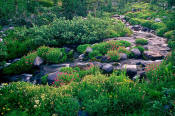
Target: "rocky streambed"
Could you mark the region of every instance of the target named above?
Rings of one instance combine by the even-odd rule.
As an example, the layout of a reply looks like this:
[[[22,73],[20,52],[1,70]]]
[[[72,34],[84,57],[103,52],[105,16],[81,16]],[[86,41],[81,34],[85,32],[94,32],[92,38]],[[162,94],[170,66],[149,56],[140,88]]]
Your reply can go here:
[[[42,63],[43,63],[42,59],[38,57],[36,58],[34,63],[37,67],[37,71],[33,74],[24,74],[6,77],[6,81],[20,81],[31,82],[35,84],[40,84],[41,82],[41,77],[46,74],[48,74],[48,82],[50,83],[54,81],[55,77],[60,70],[61,67],[77,67],[84,68],[84,69],[89,66],[93,63],[94,65],[99,67],[101,69],[106,73],[110,73],[114,70],[126,70],[128,75],[131,79],[142,78],[145,76],[145,69],[146,65],[151,64],[155,64],[161,63],[161,62],[168,54],[170,50],[168,46],[166,38],[160,37],[154,34],[154,31],[149,29],[145,27],[141,27],[140,25],[136,25],[132,26],[126,21],[124,16],[115,15],[113,18],[123,21],[133,32],[132,36],[128,37],[121,37],[105,39],[104,41],[119,40],[123,40],[127,41],[131,43],[131,47],[125,48],[131,51],[134,55],[134,57],[130,59],[131,58],[128,58],[126,54],[120,54],[120,61],[118,62],[108,62],[106,57],[104,56],[100,57],[105,60],[104,61],[103,63],[99,62],[97,62],[83,61],[84,54],[81,54],[75,53],[73,62],[58,64],[43,65]],[[130,49],[136,46],[135,40],[138,38],[143,38],[147,40],[148,40],[148,44],[143,46],[145,50],[143,54],[137,49]],[[10,61],[13,62],[17,61],[20,59],[15,59],[17,60]],[[70,48],[66,48],[66,49],[71,50]],[[7,63],[8,66],[11,63]]]

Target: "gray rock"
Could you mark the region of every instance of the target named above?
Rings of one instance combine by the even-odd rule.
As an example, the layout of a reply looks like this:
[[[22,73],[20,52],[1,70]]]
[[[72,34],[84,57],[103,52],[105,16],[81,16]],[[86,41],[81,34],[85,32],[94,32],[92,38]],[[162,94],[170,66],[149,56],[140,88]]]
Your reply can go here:
[[[163,16],[164,19],[168,18],[166,17],[168,16]]]
[[[151,20],[151,17],[148,17],[147,20]]]
[[[132,29],[135,31],[140,31],[141,30],[141,26],[139,25],[136,25],[132,26]]]
[[[85,53],[88,54],[94,51],[93,50],[91,47],[87,47]]]
[[[157,18],[153,21],[158,22],[162,22],[160,18]]]
[[[141,55],[141,53],[138,48],[134,48],[130,51],[134,54],[134,57],[139,58]]]
[[[102,56],[101,61],[102,62],[109,62],[111,60],[106,56]]]
[[[106,64],[102,66],[102,71],[103,69],[104,73],[112,73],[114,68],[113,67],[111,64]]]
[[[66,53],[68,53],[73,49],[67,48],[69,47],[64,47]]]
[[[125,60],[129,57],[126,56],[128,55],[124,53],[120,53],[119,56],[120,56],[120,60]]]
[[[58,70],[57,72],[51,73],[48,74],[47,80],[49,85],[51,85],[57,78],[59,74]]]
[[[163,59],[165,57],[158,52],[156,51],[144,51],[144,56],[148,59],[152,60],[156,60]]]
[[[79,67],[81,69],[85,69],[90,66],[90,63],[78,62],[77,63],[71,64],[70,67]]]
[[[82,61],[84,58],[85,60],[85,54],[81,54],[78,59]]]
[[[37,56],[35,59],[33,64],[35,65],[33,66],[41,66],[39,65],[43,64],[44,61],[43,60],[41,57]]]
[[[126,70],[127,74],[130,78],[133,78],[137,73],[137,66],[135,65],[130,65],[126,64],[124,65],[123,65],[122,69]]]
[[[5,67],[9,67],[7,66],[11,65],[11,63],[7,63],[3,66]]]
[[[71,65],[69,64],[54,64],[50,65],[45,65],[40,68],[43,70],[44,74],[46,74],[56,72],[60,70],[60,68],[64,67],[68,67]]]
[[[30,78],[31,79],[33,75],[31,74],[23,74],[15,76],[6,77],[6,80],[9,82],[15,82],[19,81],[30,82]]]
[[[0,42],[3,42],[3,40],[4,39],[0,38]]]
[[[120,15],[120,19],[125,19],[125,15]]]
[[[145,27],[144,28],[143,26],[142,31],[147,32],[151,31],[150,30],[149,28]]]

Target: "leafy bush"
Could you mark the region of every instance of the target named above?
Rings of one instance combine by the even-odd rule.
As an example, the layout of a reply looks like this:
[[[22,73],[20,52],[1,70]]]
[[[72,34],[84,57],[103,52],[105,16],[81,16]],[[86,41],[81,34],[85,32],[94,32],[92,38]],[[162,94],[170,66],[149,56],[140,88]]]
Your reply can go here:
[[[163,36],[168,30],[168,28],[166,27],[164,27],[156,30],[156,34],[159,36]]]
[[[151,27],[154,22],[155,21],[147,20],[143,20],[143,22],[141,22],[141,25],[145,27],[151,28]]]
[[[143,45],[144,45],[148,44],[148,40],[141,38],[139,38],[135,40],[136,44]]]
[[[171,30],[173,31],[169,31],[164,34],[164,35],[166,38],[175,40],[175,30]]]
[[[97,50],[93,50],[95,51],[90,52],[88,55],[90,59],[92,59],[97,56],[102,56],[102,54]]]
[[[89,64],[91,65],[87,67],[86,68],[85,70],[81,69],[78,67],[73,68],[69,67],[64,67],[60,69],[60,72],[62,72],[70,74],[75,74],[73,73],[78,74],[79,77],[82,78],[87,75],[95,75],[99,73],[100,72],[99,68],[93,65],[94,64]]]
[[[49,25],[44,25],[39,27],[35,26],[36,27],[31,28],[24,32],[25,33],[23,37],[23,38],[26,36],[30,36],[34,38],[37,36],[45,40],[54,40],[58,41],[59,45],[68,44],[93,43],[109,37],[111,37],[112,36],[108,34],[109,31],[107,30],[112,30],[117,32],[118,34],[118,36],[123,36],[123,32],[127,29],[121,22],[111,19],[103,19],[88,17],[87,19],[83,19],[83,18],[78,17],[71,20],[66,20],[63,18],[57,19],[54,21]],[[125,35],[127,34],[129,33],[125,33]]]
[[[120,47],[127,47],[131,46],[131,43],[127,41],[122,40],[118,40],[114,41],[116,40],[112,40],[110,41],[103,42],[93,45],[92,47],[93,49],[98,51],[102,54],[106,54],[108,50],[114,49],[112,50],[117,49]]]
[[[37,56],[39,56],[43,58],[45,62],[50,63],[59,63],[63,62],[67,60],[67,54],[65,53],[65,49],[59,48],[52,48],[44,46],[43,46],[39,48],[38,48],[37,52],[30,53],[20,59],[20,61],[18,61],[15,63],[14,63],[3,69],[3,73],[7,75],[15,74],[19,74],[30,71],[32,69],[34,61]]]
[[[155,30],[165,27],[167,26],[163,23],[161,22],[157,22],[159,23],[155,23],[151,25],[151,28]]]
[[[27,114],[38,116],[42,115],[43,116],[48,116],[59,113],[59,115],[72,114],[77,114],[78,108],[79,110],[78,104],[75,98],[73,98],[70,94],[72,93],[65,95],[58,89],[51,87],[47,86],[39,86],[33,85],[29,83],[19,82],[15,83],[12,83],[9,85],[5,87],[0,89],[0,96],[1,100],[0,103],[3,108],[0,109],[0,112],[5,114],[6,113],[10,112],[11,110],[15,110],[17,109],[21,111],[23,111],[25,110]],[[13,103],[8,101],[11,101],[12,99]],[[9,94],[10,91],[10,96]]]
[[[28,55],[21,58],[20,61],[15,62],[17,63],[14,63],[7,67],[3,69],[3,73],[6,74],[10,75],[13,74],[21,74],[22,73],[31,71],[32,67],[33,67],[33,63],[35,59],[37,56],[36,52],[32,53],[29,53]]]
[[[107,56],[113,61],[118,61],[120,59],[119,52],[116,50],[110,50],[107,52]]]
[[[118,53],[124,53],[128,55],[128,56],[132,53],[124,47],[120,47],[117,49]]]
[[[131,18],[129,21],[129,23],[133,25],[137,25],[141,24],[142,20],[141,22],[141,19],[135,18]]]
[[[6,60],[7,56],[7,48],[2,39],[0,37],[0,66],[4,64],[3,62]]]
[[[168,46],[171,48],[175,48],[175,40],[169,40],[168,42]]]
[[[47,85],[47,79],[48,75],[45,75],[41,77],[41,83],[45,85],[46,83]]]
[[[145,51],[144,47],[140,46],[137,46],[133,48],[138,48],[141,53],[143,53]]]
[[[80,45],[77,47],[77,51],[80,53],[83,53],[86,49],[88,47],[92,45],[89,44],[83,44],[85,45]]]
[[[66,61],[67,57],[65,53],[64,48],[63,50],[58,48],[50,48],[45,46],[41,46],[43,47],[38,48],[37,52],[38,56],[42,57],[46,62],[51,63],[58,63]]]
[[[153,114],[157,115],[159,114],[161,116],[166,116],[173,115],[175,112],[175,107],[173,102],[172,102],[174,99],[175,95],[175,91],[172,87],[172,89],[163,88],[163,89],[162,91],[163,95],[159,100],[155,100],[153,103],[152,107],[151,108],[151,112],[152,110]]]
[[[160,64],[152,64],[147,66],[146,69],[146,73],[147,77],[151,82],[155,84],[156,83],[158,83],[170,81],[174,79],[173,76],[174,78],[173,73],[173,69],[172,71],[173,67],[173,64],[170,62],[167,64],[163,62]]]
[[[59,71],[55,80],[52,85],[52,86],[56,87],[60,87],[61,86],[66,85],[72,82],[72,81],[79,82],[80,80],[79,74],[75,72],[71,73],[61,73],[63,72],[59,73]]]

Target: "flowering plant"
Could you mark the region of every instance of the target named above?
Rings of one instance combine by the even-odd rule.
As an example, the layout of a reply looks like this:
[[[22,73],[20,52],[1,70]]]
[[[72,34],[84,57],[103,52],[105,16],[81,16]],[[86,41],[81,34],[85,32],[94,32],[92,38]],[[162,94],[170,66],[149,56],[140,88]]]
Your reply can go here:
[[[69,73],[58,72],[57,75],[56,79],[55,80],[52,85],[55,87],[59,87],[63,85],[67,85],[69,83],[73,81],[77,81],[76,82],[80,81],[79,74],[77,73],[71,73],[73,74]]]

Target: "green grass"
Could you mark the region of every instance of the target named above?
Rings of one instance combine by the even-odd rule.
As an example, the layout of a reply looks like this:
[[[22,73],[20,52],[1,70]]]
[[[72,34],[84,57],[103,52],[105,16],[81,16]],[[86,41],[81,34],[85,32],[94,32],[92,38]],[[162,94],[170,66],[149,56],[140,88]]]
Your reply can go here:
[[[148,44],[148,40],[147,40],[143,38],[139,38],[135,40],[135,43],[139,45],[147,45]]]

